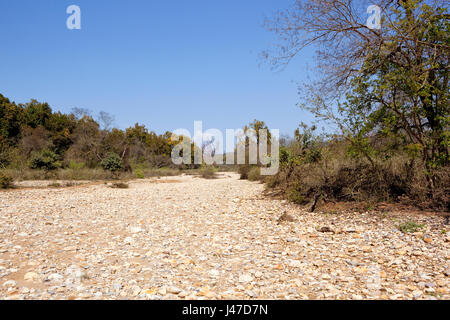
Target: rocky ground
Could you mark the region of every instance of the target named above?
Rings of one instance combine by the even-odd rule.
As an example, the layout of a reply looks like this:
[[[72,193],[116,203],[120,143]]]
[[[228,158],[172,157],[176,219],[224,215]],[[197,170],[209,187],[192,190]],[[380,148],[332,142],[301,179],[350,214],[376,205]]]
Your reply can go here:
[[[114,189],[102,183],[58,188],[28,188],[0,192],[0,299],[450,299],[449,278],[450,240],[444,218],[437,216],[394,214],[396,212],[340,214],[309,213],[283,201],[262,197],[263,185],[238,179],[237,174],[225,173],[220,179],[210,180],[187,176],[130,182],[128,189]],[[401,233],[396,226],[410,219],[425,225],[421,233]]]

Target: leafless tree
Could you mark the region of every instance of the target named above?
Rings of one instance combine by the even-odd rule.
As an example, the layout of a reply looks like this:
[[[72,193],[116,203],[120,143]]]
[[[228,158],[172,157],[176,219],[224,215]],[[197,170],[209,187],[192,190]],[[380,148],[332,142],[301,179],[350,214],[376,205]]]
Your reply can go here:
[[[76,107],[74,108],[72,108],[72,112],[76,118],[78,120],[82,119],[85,116],[91,116],[91,112],[92,113],[89,109],[84,108],[80,108]]]
[[[106,131],[110,131],[114,125],[115,117],[107,112],[101,111],[98,116],[98,119],[97,119],[100,124],[101,129]]]

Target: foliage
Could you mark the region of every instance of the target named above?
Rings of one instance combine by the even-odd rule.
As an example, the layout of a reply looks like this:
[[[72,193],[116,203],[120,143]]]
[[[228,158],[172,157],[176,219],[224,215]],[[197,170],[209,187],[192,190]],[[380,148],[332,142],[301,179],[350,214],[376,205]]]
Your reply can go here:
[[[261,173],[261,168],[257,167],[252,167],[249,172],[248,175],[248,180],[251,181],[261,181],[263,180],[263,176],[261,176],[260,171]]]
[[[13,178],[8,174],[2,171],[0,171],[0,189],[7,189],[12,187],[13,185]]]
[[[49,171],[57,169],[61,166],[61,163],[59,162],[57,154],[49,150],[45,149],[40,152],[37,152],[33,154],[31,159],[30,162],[30,168],[33,169],[43,169],[47,171]]]
[[[239,175],[240,173],[240,179],[244,180],[248,179],[248,176],[251,169],[251,166],[247,164],[243,164],[245,165],[239,165],[238,170]]]
[[[300,87],[302,108],[312,112],[318,120],[337,129],[335,136],[320,140],[312,139],[310,132],[296,133],[295,139],[288,148],[281,150],[281,172],[277,178],[270,180],[270,185],[288,189],[296,183],[295,179],[304,179],[303,186],[294,189],[307,199],[315,194],[322,193],[333,199],[363,199],[370,198],[395,200],[399,197],[407,197],[412,201],[438,208],[448,208],[450,203],[448,195],[449,149],[449,81],[450,25],[447,8],[442,1],[412,0],[397,1],[379,0],[377,4],[381,7],[383,15],[381,30],[369,29],[365,23],[367,17],[359,2],[348,0],[339,1],[323,0],[298,0],[292,8],[275,17],[268,25],[283,41],[274,52],[266,52],[265,56],[274,67],[283,67],[309,45],[314,44],[321,48],[317,52],[317,68],[324,72],[316,74],[315,80]],[[340,146],[339,163],[331,157],[334,153],[332,144]]]
[[[109,153],[107,157],[106,158],[102,160],[101,165],[103,169],[111,172],[114,173],[123,169],[123,162],[120,156],[115,153]]]
[[[403,223],[398,226],[398,229],[404,233],[414,233],[419,231],[425,227],[425,225],[416,223],[417,222],[412,221],[408,221],[408,222]]]
[[[199,174],[200,172],[200,176],[205,179],[213,179],[217,178],[217,170],[212,166],[206,166],[202,168],[201,167]]]
[[[78,162],[71,160],[70,160],[68,165],[69,169],[76,170],[80,170],[84,168],[85,168],[85,163],[83,162]]]
[[[121,130],[111,127],[114,117],[102,111],[95,121],[89,110],[74,108],[72,113],[66,114],[59,112],[53,112],[49,104],[33,100],[24,104],[16,104],[0,94],[0,168],[15,168],[22,171],[33,161],[33,168],[49,168],[54,166],[50,163],[46,164],[41,161],[51,160],[54,156],[69,169],[78,171],[87,168],[93,169],[101,167],[102,161],[111,153],[119,154],[123,162],[123,168],[129,170],[131,164],[141,164],[152,168],[173,167],[170,156],[173,145],[170,139],[172,133],[168,132],[159,135],[149,130],[143,125],[138,124],[125,130]],[[43,157],[39,155],[44,150],[54,153]]]
[[[140,168],[136,168],[135,171],[135,176],[139,179],[144,179],[145,177],[143,170]]]

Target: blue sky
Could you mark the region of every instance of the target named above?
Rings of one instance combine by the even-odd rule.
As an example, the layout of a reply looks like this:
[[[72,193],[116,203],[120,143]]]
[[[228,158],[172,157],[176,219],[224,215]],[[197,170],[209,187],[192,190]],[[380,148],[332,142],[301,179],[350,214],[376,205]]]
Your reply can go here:
[[[263,27],[264,18],[290,5],[293,0],[174,0],[170,1],[140,0],[71,0],[16,0],[0,2],[0,37],[2,46],[0,50],[0,93],[19,103],[27,102],[32,98],[47,102],[56,110],[68,112],[74,107],[87,108],[95,113],[105,111],[115,115],[117,127],[124,128],[138,122],[159,133],[180,128],[193,129],[193,120],[202,120],[205,128],[238,128],[255,119],[263,120],[272,128],[278,128],[283,133],[291,134],[301,121],[309,122],[311,116],[297,107],[297,82],[305,79],[307,66],[312,67],[312,49],[305,51],[283,72],[275,73],[259,57],[260,52],[276,44],[276,37]],[[82,30],[68,30],[66,26],[66,8],[72,4],[80,5],[82,16]]]

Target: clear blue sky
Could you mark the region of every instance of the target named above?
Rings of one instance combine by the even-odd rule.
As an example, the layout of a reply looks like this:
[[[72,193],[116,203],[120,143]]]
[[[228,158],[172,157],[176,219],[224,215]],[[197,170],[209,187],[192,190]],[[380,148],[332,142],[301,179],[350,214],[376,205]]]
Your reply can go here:
[[[312,50],[305,51],[283,72],[275,73],[258,58],[261,51],[271,47],[275,42],[275,36],[263,28],[264,18],[290,5],[293,0],[157,0],[71,0],[16,0],[0,2],[0,93],[19,103],[27,102],[32,98],[47,102],[56,110],[68,112],[74,107],[91,109],[94,113],[105,111],[115,115],[117,127],[124,128],[138,122],[159,133],[180,128],[193,129],[193,120],[203,120],[205,128],[239,128],[256,118],[264,121],[272,128],[291,134],[301,121],[309,122],[311,116],[297,107],[297,82],[305,79],[307,66],[311,66]],[[80,6],[82,14],[82,30],[68,30],[66,26],[66,8],[73,3]]]

